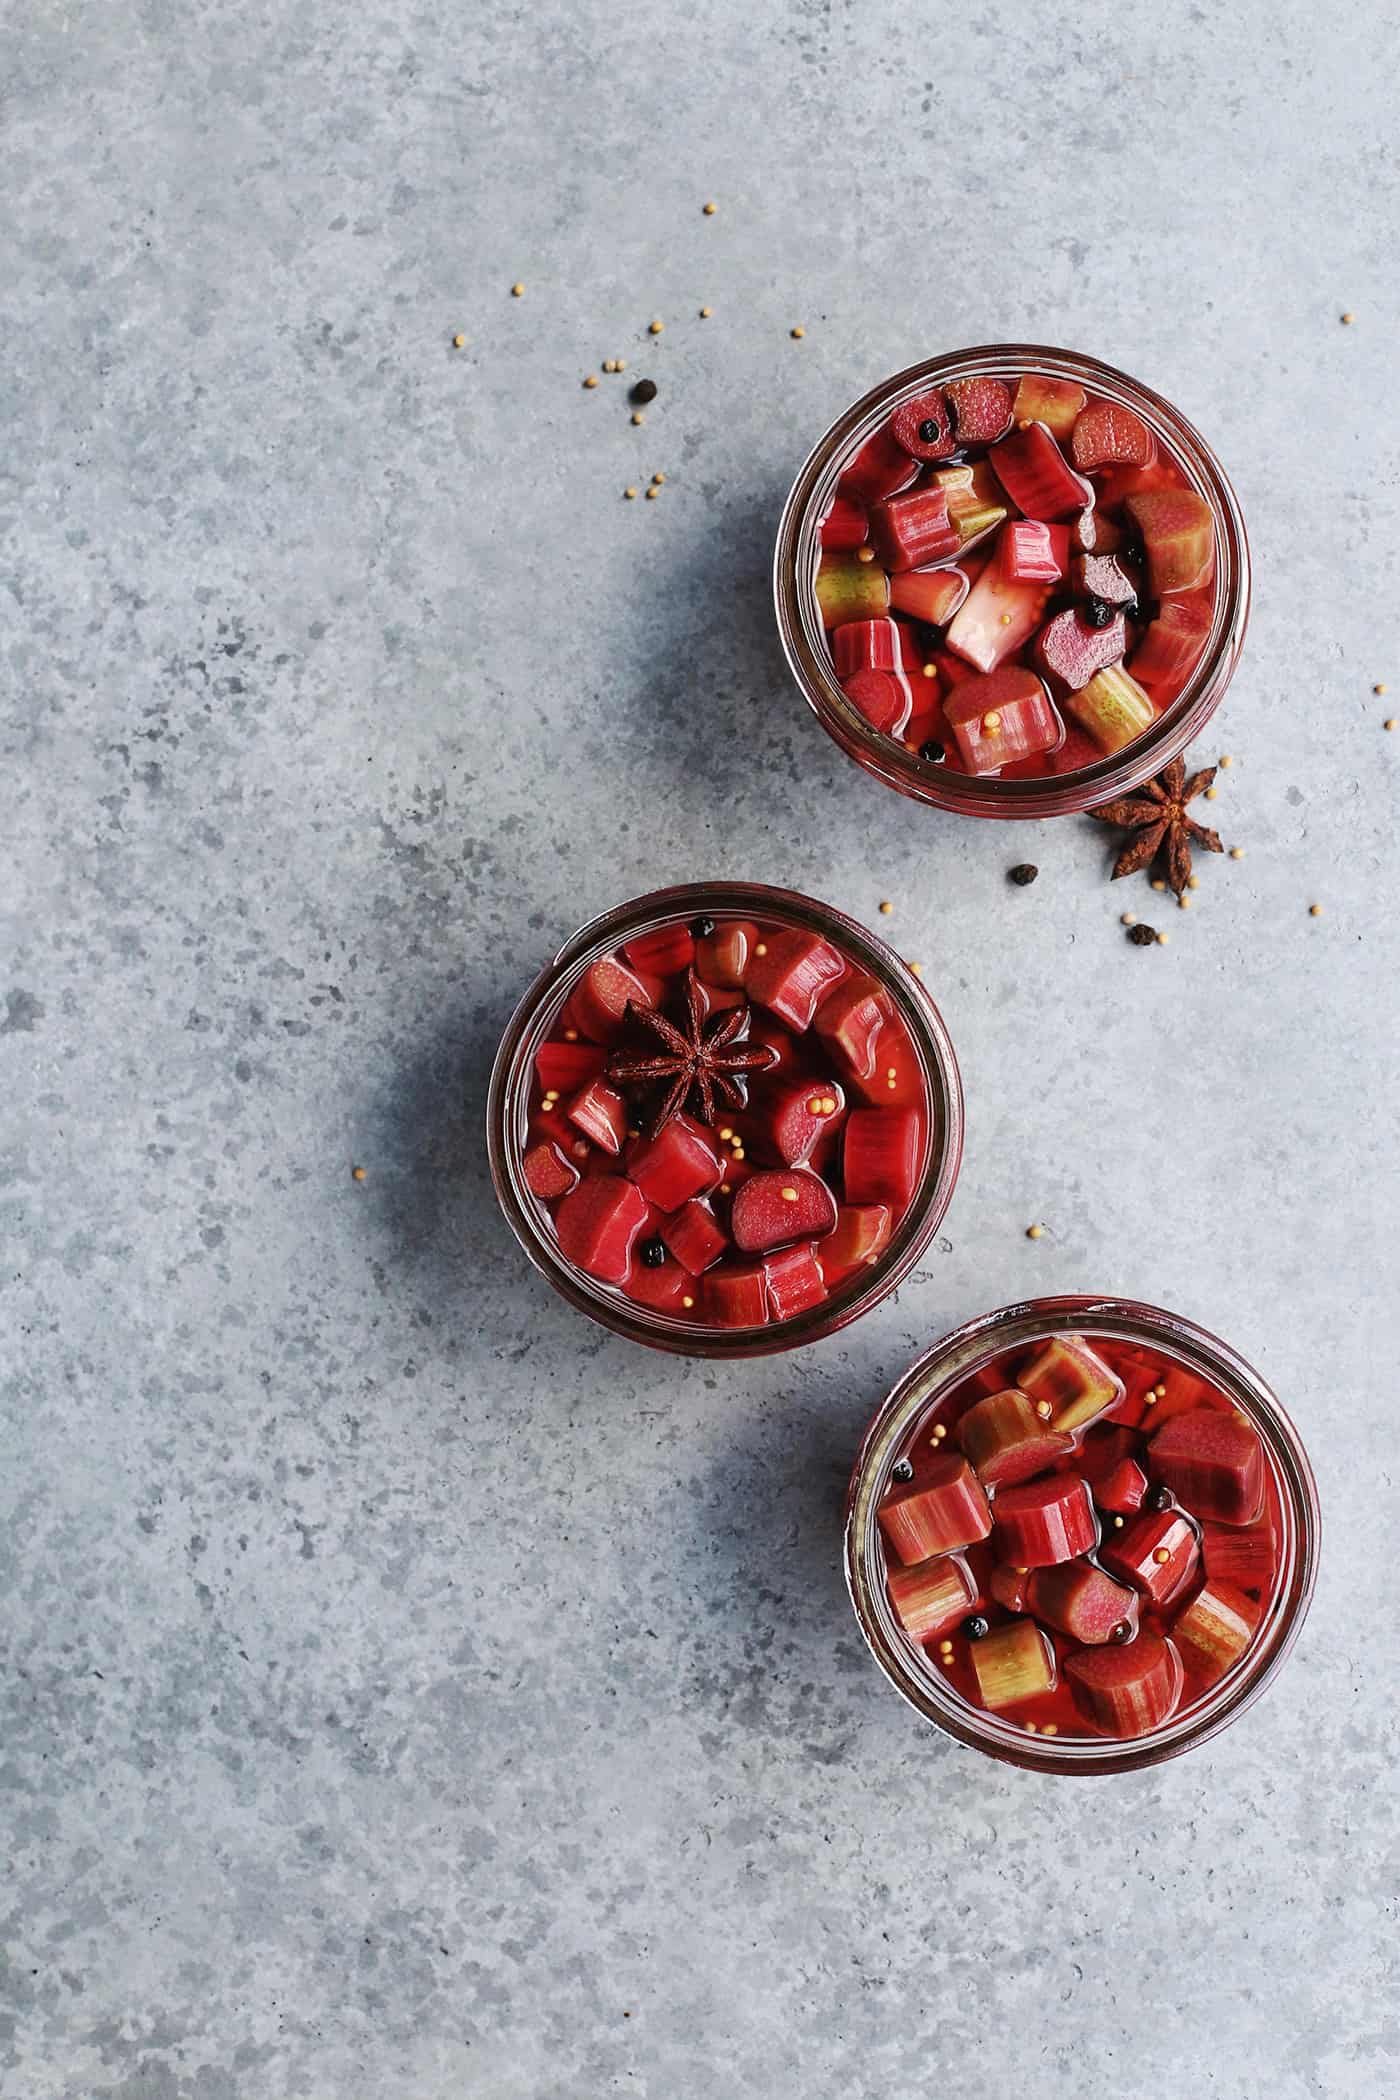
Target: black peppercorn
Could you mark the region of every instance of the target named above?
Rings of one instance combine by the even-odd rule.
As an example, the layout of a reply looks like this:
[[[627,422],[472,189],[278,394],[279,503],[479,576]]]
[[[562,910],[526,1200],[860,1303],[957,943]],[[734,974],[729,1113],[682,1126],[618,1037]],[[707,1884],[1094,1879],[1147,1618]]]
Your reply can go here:
[[[1112,1643],[1119,1644],[1126,1643],[1132,1636],[1133,1629],[1131,1623],[1125,1620],[1114,1625],[1110,1632],[1109,1638]]]
[[[918,752],[921,758],[930,763],[942,763],[945,757],[945,750],[942,744],[933,739],[922,744]]]
[[[1163,1513],[1175,1507],[1175,1498],[1171,1490],[1163,1485],[1152,1489],[1147,1499],[1149,1508],[1158,1513]]]
[[[1096,629],[1101,629],[1111,625],[1115,617],[1115,608],[1102,599],[1091,595],[1085,603],[1083,615],[1088,625]]]
[[[639,1251],[641,1260],[646,1266],[655,1267],[663,1265],[666,1259],[667,1251],[661,1238],[652,1238],[641,1244]]]
[[[691,922],[690,930],[693,937],[698,940],[709,938],[715,931],[715,922],[711,917],[703,916]]]
[[[974,1614],[963,1620],[961,1630],[969,1641],[978,1641],[985,1637],[991,1629],[988,1619],[980,1614]]]
[[[929,418],[921,422],[918,427],[918,434],[920,441],[926,444],[934,444],[939,440],[942,434],[941,427],[937,420]]]
[[[1136,924],[1128,930],[1128,938],[1134,945],[1143,946],[1154,944],[1157,938],[1155,930],[1150,926],[1143,924]]]
[[[1018,886],[1027,886],[1036,880],[1039,872],[1038,867],[1033,864],[1019,864],[1009,869],[1009,878],[1012,883]]]
[[[658,391],[656,382],[648,378],[638,379],[631,390],[630,399],[639,404],[645,404],[655,399]]]
[[[900,1458],[894,1462],[891,1470],[893,1478],[902,1482],[906,1482],[914,1478],[914,1469],[912,1463],[906,1458]]]

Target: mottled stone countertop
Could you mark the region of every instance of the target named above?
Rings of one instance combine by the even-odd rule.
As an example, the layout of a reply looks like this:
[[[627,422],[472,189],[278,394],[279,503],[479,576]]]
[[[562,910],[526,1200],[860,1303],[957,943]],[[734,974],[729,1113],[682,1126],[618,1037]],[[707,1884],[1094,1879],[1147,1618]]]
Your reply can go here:
[[[1394,13],[1280,6],[901,9],[888,0],[507,5],[13,0],[4,22],[0,578],[5,859],[0,894],[0,1285],[4,1853],[0,2089],[18,2100],[710,2100],[949,2091],[963,2100],[1383,2100],[1400,2086],[1396,2000],[1397,1012],[1400,623]],[[779,660],[765,575],[778,506],[806,446],[869,383],[933,349],[1018,337],[1087,348],[1156,385],[1218,444],[1250,520],[1258,587],[1244,666],[1198,757],[1233,756],[1213,816],[1244,859],[1212,861],[1168,948],[1128,946],[1099,828],[940,819],[867,781],[814,725]],[[1130,1291],[1228,1335],[1281,1393],[1314,1449],[1328,1531],[1314,1611],[1286,1675],[1248,1718],[1207,1749],[1148,1775],[1086,1785],[999,1769],[919,1726],[866,1660],[838,1573],[840,1490],[863,1420],[911,1353],[974,1311],[1041,1289]],[[530,1271],[494,1208],[479,1135],[488,1059],[525,979],[581,919],[638,890],[719,871],[815,890],[919,957],[959,1047],[970,1110],[966,1166],[942,1238],[894,1303],[805,1354],[731,1367],[652,1358],[581,1321]],[[611,355],[660,388],[638,428],[617,378],[579,385]]]

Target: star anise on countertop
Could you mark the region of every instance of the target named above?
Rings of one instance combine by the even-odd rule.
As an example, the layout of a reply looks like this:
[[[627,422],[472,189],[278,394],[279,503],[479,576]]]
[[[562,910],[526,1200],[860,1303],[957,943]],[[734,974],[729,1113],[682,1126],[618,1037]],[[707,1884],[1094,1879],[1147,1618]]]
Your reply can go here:
[[[1096,820],[1128,829],[1134,833],[1111,871],[1113,880],[1134,873],[1158,859],[1170,889],[1179,897],[1185,892],[1191,872],[1191,848],[1193,843],[1217,854],[1224,849],[1217,833],[1193,820],[1187,806],[1215,781],[1216,767],[1209,767],[1187,777],[1183,760],[1178,757],[1155,779],[1146,783],[1136,794],[1087,811]]]
[[[769,1045],[751,1045],[741,1040],[749,1024],[750,1010],[746,1003],[730,1008],[707,1022],[700,983],[692,966],[686,978],[687,1028],[682,1029],[656,1009],[629,1003],[628,1016],[660,1038],[661,1052],[649,1056],[617,1051],[607,1060],[606,1075],[626,1090],[666,1083],[666,1093],[648,1128],[654,1138],[689,1100],[703,1123],[714,1124],[717,1101],[739,1109],[747,1103],[744,1075],[769,1069],[777,1060],[777,1052]]]

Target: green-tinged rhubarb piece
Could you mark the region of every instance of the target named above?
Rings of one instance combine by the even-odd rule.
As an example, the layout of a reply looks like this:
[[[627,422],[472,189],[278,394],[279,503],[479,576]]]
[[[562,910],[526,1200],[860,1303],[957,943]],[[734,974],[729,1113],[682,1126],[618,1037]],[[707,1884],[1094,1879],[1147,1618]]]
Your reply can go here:
[[[960,554],[1003,523],[1009,514],[1003,492],[983,460],[976,463],[938,470],[935,475],[936,482],[946,493],[949,524],[959,533]]]
[[[1141,684],[1119,663],[1101,670],[1077,692],[1069,692],[1062,703],[1105,753],[1114,753],[1126,747],[1150,727],[1157,711]]]
[[[816,594],[824,625],[833,628],[848,622],[881,618],[888,612],[889,580],[885,571],[874,562],[861,562],[854,553],[827,553],[823,555],[816,579]]]

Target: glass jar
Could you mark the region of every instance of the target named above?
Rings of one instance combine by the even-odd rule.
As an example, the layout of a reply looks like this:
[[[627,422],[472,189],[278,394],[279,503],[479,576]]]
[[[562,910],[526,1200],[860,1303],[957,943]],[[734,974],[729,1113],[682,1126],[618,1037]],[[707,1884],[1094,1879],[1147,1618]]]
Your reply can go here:
[[[846,1577],[857,1619],[879,1666],[910,1706],[967,1745],[1028,1769],[1079,1775],[1134,1770],[1164,1761],[1211,1738],[1254,1703],[1275,1675],[1301,1629],[1313,1591],[1320,1540],[1320,1510],[1312,1468],[1297,1432],[1260,1375],[1225,1343],[1176,1313],[1117,1298],[1058,1297],[1011,1305],[964,1324],[913,1363],[883,1402],[863,1441],[849,1491],[845,1537]],[[1247,1651],[1217,1685],[1151,1732],[1134,1738],[1029,1734],[1016,1723],[972,1704],[947,1683],[901,1628],[886,1591],[886,1561],[876,1512],[895,1478],[894,1464],[945,1395],[1002,1353],[1065,1334],[1144,1344],[1210,1383],[1247,1416],[1258,1432],[1276,1495],[1279,1528],[1277,1581]]]
[[[1000,344],[960,351],[910,367],[871,390],[826,431],[797,476],[780,520],[773,572],[777,621],[788,663],[809,706],[835,741],[869,773],[906,795],[938,807],[982,817],[1029,818],[1079,812],[1128,793],[1158,773],[1200,733],[1224,696],[1240,657],[1250,607],[1250,560],[1244,524],[1234,491],[1211,447],[1170,403],[1133,378],[1082,354],[1031,345]],[[987,375],[1011,381],[1025,373],[1078,383],[1104,400],[1128,407],[1150,427],[1161,450],[1172,457],[1211,509],[1215,523],[1216,573],[1213,623],[1200,659],[1178,695],[1143,735],[1120,752],[1074,771],[1035,778],[976,777],[928,761],[872,727],[845,697],[833,667],[815,594],[820,526],[843,470],[906,398],[958,379]]]
[[[756,1356],[798,1347],[844,1327],[887,1297],[911,1272],[945,1217],[959,1170],[964,1137],[961,1080],[950,1037],[938,1009],[916,976],[880,940],[840,911],[794,892],[751,883],[705,882],[663,890],[619,906],[581,928],[535,978],[507,1027],[493,1067],[487,1105],[487,1142],[493,1181],[505,1216],[531,1261],[569,1302],[615,1332],[652,1347],[703,1357]],[[928,1114],[928,1139],[924,1163],[911,1199],[890,1240],[869,1266],[839,1285],[821,1302],[780,1321],[743,1328],[721,1328],[651,1310],[588,1275],[563,1254],[546,1212],[526,1184],[522,1166],[535,1055],[588,966],[639,936],[702,916],[760,921],[818,934],[881,985],[906,1029],[920,1066]]]

